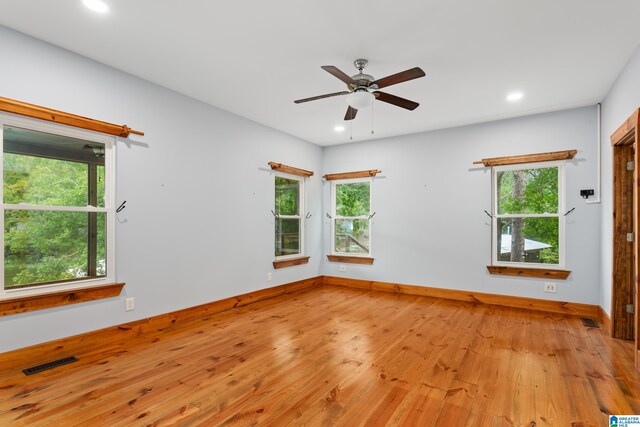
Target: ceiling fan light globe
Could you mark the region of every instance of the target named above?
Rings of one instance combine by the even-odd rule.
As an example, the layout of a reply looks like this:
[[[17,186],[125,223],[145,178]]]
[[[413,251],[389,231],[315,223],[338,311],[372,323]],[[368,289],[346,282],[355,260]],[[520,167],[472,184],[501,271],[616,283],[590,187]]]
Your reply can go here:
[[[365,108],[370,107],[374,99],[374,95],[367,91],[355,91],[347,96],[347,101],[348,105],[357,110],[360,110]]]

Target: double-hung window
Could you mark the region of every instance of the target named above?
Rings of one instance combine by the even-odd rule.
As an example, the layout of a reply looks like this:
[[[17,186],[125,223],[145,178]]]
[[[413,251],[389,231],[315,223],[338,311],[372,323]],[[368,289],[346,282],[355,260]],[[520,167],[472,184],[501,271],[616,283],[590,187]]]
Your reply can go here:
[[[563,214],[564,166],[560,161],[501,166],[492,168],[494,211],[492,256],[494,265],[511,266],[523,266],[537,268],[564,267],[564,218]]]
[[[283,260],[300,257],[304,255],[304,222],[302,216],[304,209],[304,177],[277,172],[275,176],[275,260]]]
[[[113,193],[115,182],[113,170],[115,137],[75,128],[8,115],[0,114],[0,138],[2,158],[3,196],[0,216],[3,232],[2,256],[4,260],[0,298],[43,293],[103,284],[114,281],[114,222]]]
[[[371,257],[371,178],[355,179],[332,181],[332,206],[333,210],[332,225],[332,254],[337,255],[364,256]]]

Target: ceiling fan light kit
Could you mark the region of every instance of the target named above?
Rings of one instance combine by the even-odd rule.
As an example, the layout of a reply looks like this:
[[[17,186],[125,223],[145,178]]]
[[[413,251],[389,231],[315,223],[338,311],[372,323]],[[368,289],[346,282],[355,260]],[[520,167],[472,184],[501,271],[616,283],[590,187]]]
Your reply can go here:
[[[374,95],[372,93],[365,90],[357,90],[350,93],[347,97],[347,104],[353,108],[357,110],[363,109],[371,106],[374,99]]]
[[[376,80],[372,75],[362,73],[368,64],[367,59],[358,59],[354,61],[354,65],[359,73],[350,77],[335,66],[322,66],[321,68],[328,72],[346,84],[348,90],[303,99],[295,100],[294,103],[302,103],[337,96],[347,95],[348,108],[343,120],[353,120],[356,116],[358,110],[372,106],[374,100],[382,101],[411,111],[418,107],[419,103],[380,91],[378,89],[411,80],[425,76],[424,70],[417,67],[392,75]]]

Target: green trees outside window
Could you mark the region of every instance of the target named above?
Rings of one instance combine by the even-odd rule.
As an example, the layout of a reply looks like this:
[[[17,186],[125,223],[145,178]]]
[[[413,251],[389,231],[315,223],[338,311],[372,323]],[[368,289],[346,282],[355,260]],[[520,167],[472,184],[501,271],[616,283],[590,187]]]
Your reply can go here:
[[[335,210],[334,225],[334,252],[339,253],[359,254],[362,255],[370,253],[370,181],[364,182],[340,183],[334,183]]]
[[[287,178],[275,175],[275,182],[275,256],[280,257],[301,254],[301,244],[302,224],[301,220],[302,202],[302,183],[301,179]]]
[[[497,260],[501,261],[521,263],[560,264],[560,204],[559,167],[540,167],[512,170],[495,170],[497,212],[496,216]]]
[[[105,183],[104,148],[97,156],[92,148],[98,145],[87,141],[23,129],[3,126],[3,199],[4,221],[4,289],[10,289],[66,281],[106,276],[106,260],[106,212],[87,212],[87,206],[104,207]]]

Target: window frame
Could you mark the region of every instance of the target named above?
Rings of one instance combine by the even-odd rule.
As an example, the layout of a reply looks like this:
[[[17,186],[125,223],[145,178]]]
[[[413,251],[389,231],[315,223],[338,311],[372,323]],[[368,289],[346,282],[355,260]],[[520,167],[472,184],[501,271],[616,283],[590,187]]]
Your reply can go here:
[[[337,180],[332,180],[331,183],[331,240],[331,255],[336,256],[342,256],[368,258],[373,258],[372,220],[371,213],[373,209],[373,195],[372,191],[373,177],[367,178],[357,178]],[[339,219],[348,219],[368,220],[369,240],[369,248],[368,253],[341,252],[336,250],[336,221]],[[369,215],[353,217],[343,217],[337,215],[337,207],[336,203],[337,189],[336,191],[337,185],[351,184],[354,183],[369,183]]]
[[[294,254],[275,256],[275,222],[274,223],[274,256],[275,261],[282,261],[306,257],[305,256],[305,217],[304,213],[306,212],[305,201],[305,177],[278,171],[275,171],[273,180],[274,186],[274,200],[273,204],[275,213],[275,188],[276,190],[275,181],[277,177],[298,181],[299,185],[298,215],[278,215],[275,219],[276,222],[279,219],[299,219],[299,253]]]
[[[565,266],[566,255],[565,248],[566,244],[565,237],[565,219],[564,215],[565,209],[565,162],[561,161],[551,161],[549,162],[539,162],[494,166],[492,168],[492,205],[493,213],[492,218],[491,247],[492,255],[491,253],[492,266],[541,269],[563,269]],[[537,218],[558,218],[558,247],[559,255],[558,264],[533,263],[521,262],[499,261],[498,256],[497,224],[499,219],[504,218]],[[546,168],[558,168],[558,212],[554,214],[545,213],[541,214],[498,214],[498,195],[497,176],[499,172],[519,170],[540,169]]]
[[[2,190],[0,194],[0,229],[2,233],[2,238],[0,244],[0,257],[3,261],[0,271],[0,301],[10,299],[97,287],[115,282],[116,272],[115,239],[115,218],[116,178],[115,173],[117,136],[110,135],[74,127],[16,115],[9,113],[0,112],[0,177],[2,177]],[[6,210],[50,211],[67,212],[88,212],[105,213],[106,237],[106,263],[107,267],[106,276],[55,282],[22,287],[14,289],[4,289],[4,217]],[[104,207],[54,206],[23,204],[4,204],[4,126],[9,126],[79,139],[104,145],[105,151],[104,157],[105,183],[105,194]]]

